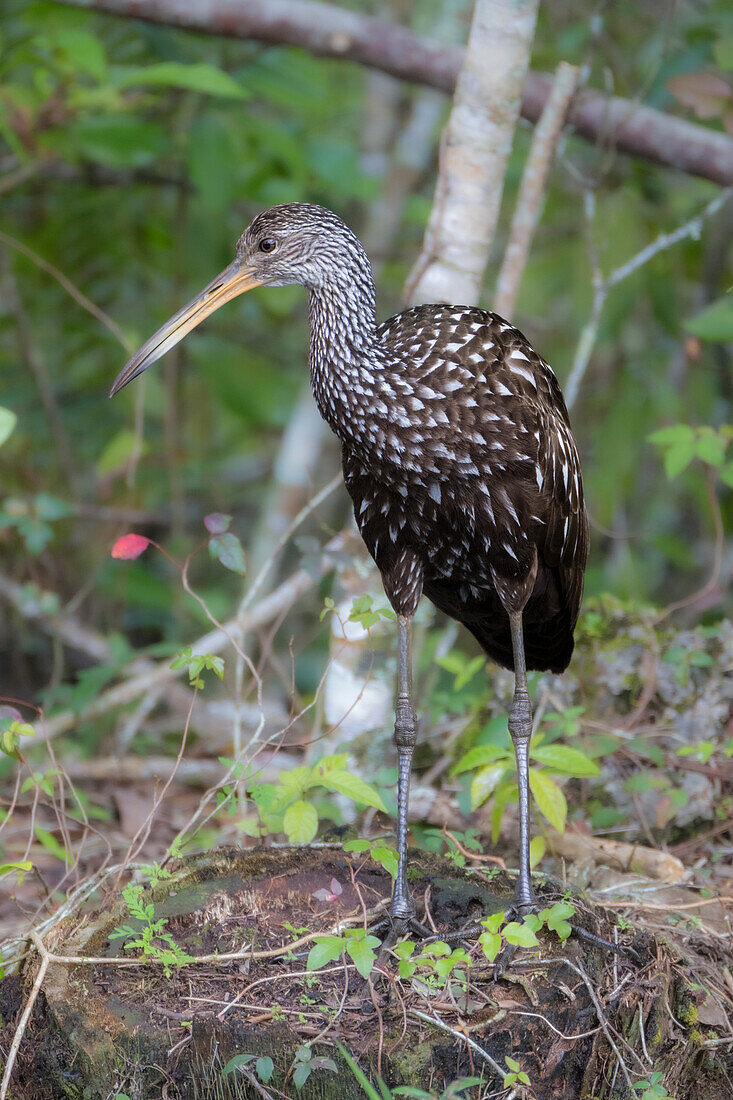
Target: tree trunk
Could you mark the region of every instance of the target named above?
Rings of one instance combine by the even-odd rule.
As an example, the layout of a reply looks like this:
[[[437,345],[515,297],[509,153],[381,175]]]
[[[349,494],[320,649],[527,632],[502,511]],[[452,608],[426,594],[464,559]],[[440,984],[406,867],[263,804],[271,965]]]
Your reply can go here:
[[[406,295],[411,302],[477,303],[499,213],[506,167],[519,114],[525,77],[528,70],[539,0],[476,0],[470,35],[457,82],[451,113],[443,134],[438,181],[423,248],[408,281]]]
[[[502,1082],[488,1057],[505,1072],[508,1055],[529,1075],[533,1100],[632,1097],[627,1083],[660,1070],[675,1100],[725,1100],[733,1095],[725,1064],[727,1046],[696,1017],[694,970],[679,967],[679,951],[637,930],[633,937],[635,961],[574,937],[562,944],[553,933],[540,932],[540,950],[522,950],[497,983],[480,950],[473,950],[469,993],[456,972],[447,984],[417,971],[424,981],[395,980],[397,961],[389,954],[383,963],[391,978],[372,975],[372,986],[340,959],[305,974],[311,941],[297,944],[307,930],[328,934],[347,916],[358,927],[364,911],[390,895],[391,879],[376,862],[345,856],[338,844],[319,848],[226,850],[182,859],[170,877],[144,896],[177,944],[191,955],[247,951],[271,954],[172,967],[167,978],[161,965],[50,964],[32,1017],[22,1039],[9,1093],[13,1100],[104,1100],[122,1095],[133,1100],[219,1100],[284,1096],[313,1100],[363,1100],[364,1093],[335,1043],[340,1040],[374,1081],[378,1067],[385,1082],[440,1090],[458,1077],[476,1074],[487,1084],[468,1093],[473,1098],[501,1091]],[[475,948],[476,930],[455,934],[466,923],[509,906],[514,885],[506,873],[463,870],[447,860],[412,854],[410,874],[420,913],[454,947]],[[120,940],[108,938],[116,925],[136,925],[123,901],[112,908],[66,918],[44,944],[55,955],[126,957]],[[38,968],[38,955],[31,948],[22,974],[0,984],[1,1048],[5,1053]],[[612,940],[615,932],[604,911],[576,903],[578,925]],[[258,1081],[255,1059],[223,1078],[222,1069],[238,1053],[273,1059],[272,1078]],[[299,1090],[291,1074],[297,1053],[310,1047],[314,1069]],[[547,905],[560,895],[548,886],[541,892]],[[292,943],[293,952],[275,954],[273,949]]]

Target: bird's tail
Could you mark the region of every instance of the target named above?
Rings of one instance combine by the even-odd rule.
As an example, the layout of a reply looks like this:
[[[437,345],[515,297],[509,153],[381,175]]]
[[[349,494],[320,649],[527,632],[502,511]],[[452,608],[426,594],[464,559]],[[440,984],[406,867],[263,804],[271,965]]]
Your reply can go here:
[[[525,656],[528,670],[560,672],[565,670],[571,658],[574,646],[573,633],[566,614],[561,613],[538,624],[525,620],[524,629]],[[464,621],[464,625],[472,633],[489,657],[502,666],[510,669],[514,667],[513,653],[508,619],[505,615],[499,614],[486,619]]]

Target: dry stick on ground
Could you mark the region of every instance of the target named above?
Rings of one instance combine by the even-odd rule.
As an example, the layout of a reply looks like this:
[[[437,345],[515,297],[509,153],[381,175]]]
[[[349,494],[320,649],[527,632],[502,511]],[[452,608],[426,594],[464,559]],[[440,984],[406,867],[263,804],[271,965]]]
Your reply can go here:
[[[524,167],[521,184],[492,306],[497,313],[508,318],[513,315],[522,275],[527,259],[532,238],[539,219],[558,140],[573,96],[578,86],[580,69],[561,61],[556,73],[551,94],[546,103],[540,120],[535,129],[529,153]]]
[[[439,175],[422,251],[407,280],[405,295],[409,302],[457,302],[474,305],[478,300],[499,212],[505,172],[520,107],[523,83],[528,70],[539,0],[476,0],[469,38],[457,82],[451,113],[442,137]]]
[[[657,255],[685,239],[698,239],[705,222],[715,215],[733,195],[733,189],[727,189],[719,194],[697,215],[670,233],[663,233],[606,277],[602,272],[590,236],[590,249],[592,270],[593,300],[590,316],[580,335],[572,367],[564,387],[566,405],[570,409],[575,402],[592,354],[598,334],[602,312],[608,295],[612,288],[642,267]],[[595,211],[595,195],[589,188],[585,190],[585,211],[590,235]]]
[[[145,0],[62,0],[70,5],[221,36],[296,47],[320,56],[347,59],[405,80],[453,93],[463,51],[370,16],[363,16],[329,3],[306,0],[224,0]],[[586,90],[575,100],[568,119],[576,134],[604,148],[634,155],[725,185],[733,184],[733,140],[727,135],[634,102]],[[531,72],[526,79],[521,112],[529,122],[536,122],[551,91],[552,76]]]

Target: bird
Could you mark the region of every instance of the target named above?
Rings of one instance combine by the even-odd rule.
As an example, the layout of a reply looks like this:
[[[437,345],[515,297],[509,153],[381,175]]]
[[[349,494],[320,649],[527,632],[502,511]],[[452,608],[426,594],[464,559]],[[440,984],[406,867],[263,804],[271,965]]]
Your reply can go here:
[[[507,722],[515,752],[519,798],[519,871],[512,911],[522,917],[538,907],[530,877],[530,817],[529,750],[533,722],[527,670],[565,671],[572,655],[589,545],[580,460],[561,389],[552,369],[514,325],[491,311],[471,306],[430,303],[408,308],[380,324],[377,320],[375,283],[369,259],[357,236],[335,212],[316,204],[298,202],[275,205],[256,215],[237,242],[234,261],[144,343],[116,378],[109,396],[116,394],[223,304],[254,287],[299,284],[308,289],[309,361],[312,390],[319,412],[339,439],[344,479],[361,536],[379,571],[397,622],[398,660],[394,736],[398,759],[397,872],[389,910],[393,927],[404,929],[419,923],[407,879],[408,805],[411,769],[418,728],[412,681],[411,626],[422,596],[468,629],[491,660],[514,671],[514,691]]]

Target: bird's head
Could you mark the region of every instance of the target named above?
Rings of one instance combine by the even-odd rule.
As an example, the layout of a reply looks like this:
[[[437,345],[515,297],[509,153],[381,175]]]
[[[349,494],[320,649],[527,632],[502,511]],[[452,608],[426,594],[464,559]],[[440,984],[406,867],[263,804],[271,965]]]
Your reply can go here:
[[[254,287],[262,285],[279,286],[300,284],[314,291],[333,284],[368,265],[362,246],[354,234],[337,215],[324,207],[303,203],[291,203],[271,207],[256,216],[237,242],[235,260],[159,329],[132,357],[117,377],[109,394],[113,396],[182,340],[184,336],[225,303]]]

